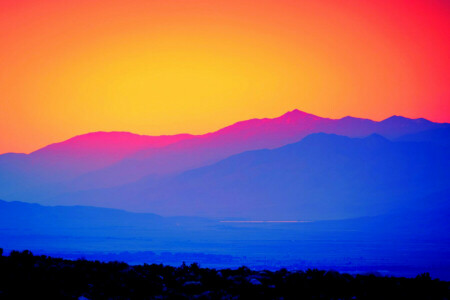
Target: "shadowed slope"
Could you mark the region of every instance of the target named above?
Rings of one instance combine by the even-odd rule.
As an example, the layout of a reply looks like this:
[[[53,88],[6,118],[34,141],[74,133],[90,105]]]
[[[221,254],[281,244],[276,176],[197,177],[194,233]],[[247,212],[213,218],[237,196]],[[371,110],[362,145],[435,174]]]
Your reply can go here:
[[[426,143],[408,143],[392,142],[378,135],[372,135],[366,138],[354,138],[325,134],[313,134],[299,142],[272,150],[251,151],[236,155],[215,164],[163,179],[148,178],[122,187],[69,194],[47,200],[51,203],[82,204],[123,208],[138,211],[150,211],[165,215],[191,215],[226,218],[233,217],[273,220],[337,219],[381,214],[410,205],[411,199],[417,198],[448,188],[450,181],[449,170],[448,147]]]
[[[400,137],[395,140],[399,141],[422,142],[436,143],[443,145],[450,146],[450,128],[445,127],[443,128],[433,129],[420,132],[416,133],[408,134]]]

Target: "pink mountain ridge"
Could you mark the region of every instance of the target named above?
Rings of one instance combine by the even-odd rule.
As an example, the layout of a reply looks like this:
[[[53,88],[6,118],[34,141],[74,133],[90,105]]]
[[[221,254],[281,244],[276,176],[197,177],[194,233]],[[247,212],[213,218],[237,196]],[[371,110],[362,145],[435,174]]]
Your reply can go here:
[[[42,187],[46,185],[58,185],[58,189],[68,192],[88,189],[112,187],[139,180],[145,176],[161,176],[178,173],[214,163],[232,155],[251,150],[277,148],[300,140],[309,134],[321,132],[338,134],[353,137],[361,137],[376,133],[389,138],[396,138],[403,135],[448,126],[449,124],[434,123],[424,119],[412,119],[396,116],[377,122],[372,120],[349,117],[338,119],[323,118],[297,110],[293,110],[277,118],[253,119],[239,122],[214,132],[201,135],[180,134],[176,135],[151,136],[139,135],[126,132],[97,132],[81,135],[59,143],[52,144],[27,155],[19,154],[8,154],[0,155],[0,178],[5,178],[0,197],[8,200],[24,192],[36,191],[37,194],[50,190]]]

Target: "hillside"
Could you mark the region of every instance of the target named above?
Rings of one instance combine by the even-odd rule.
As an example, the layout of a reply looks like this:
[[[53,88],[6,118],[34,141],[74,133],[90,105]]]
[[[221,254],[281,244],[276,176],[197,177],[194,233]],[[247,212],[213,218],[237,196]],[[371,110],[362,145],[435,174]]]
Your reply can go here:
[[[160,179],[152,177],[120,187],[67,194],[47,200],[49,204],[78,204],[120,208],[135,211],[152,212],[164,215],[186,215],[219,218],[230,218],[234,217],[271,220],[298,220],[341,219],[382,214],[398,209],[420,205],[420,198],[448,188],[450,181],[448,170],[450,166],[447,147],[431,143],[392,142],[378,135],[374,135],[364,138],[354,138],[325,134],[313,134],[299,142],[271,150],[250,151],[233,156],[213,165],[185,172],[181,174]]]

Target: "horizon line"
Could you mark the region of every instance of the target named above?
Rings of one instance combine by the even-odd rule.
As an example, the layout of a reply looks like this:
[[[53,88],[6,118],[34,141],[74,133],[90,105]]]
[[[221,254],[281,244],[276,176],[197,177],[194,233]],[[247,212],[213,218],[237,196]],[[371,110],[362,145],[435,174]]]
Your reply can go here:
[[[413,120],[423,119],[429,121],[433,123],[442,124],[450,124],[449,122],[436,122],[422,117],[416,118],[404,117],[404,116],[395,114],[388,117],[382,119],[378,121],[373,119],[361,117],[356,117],[348,115],[338,118],[325,117],[306,112],[297,108],[296,108],[274,117],[258,117],[237,121],[223,127],[218,128],[218,129],[197,134],[185,132],[170,134],[165,133],[156,135],[152,134],[137,133],[129,131],[115,130],[111,130],[109,131],[105,130],[91,131],[74,135],[60,141],[44,145],[35,149],[35,150],[28,152],[6,152],[0,153],[0,155],[9,154],[24,154],[28,155],[39,150],[51,145],[61,143],[69,140],[74,138],[90,134],[101,133],[125,133],[142,136],[159,137],[166,136],[189,135],[193,137],[201,136],[214,133],[237,124],[243,122],[254,120],[262,120],[269,119],[271,120],[280,118],[288,114],[297,113],[301,113],[324,119],[335,120],[340,120],[348,117],[357,119],[368,120],[374,122],[380,122],[384,121],[393,117],[399,117],[408,119]]]

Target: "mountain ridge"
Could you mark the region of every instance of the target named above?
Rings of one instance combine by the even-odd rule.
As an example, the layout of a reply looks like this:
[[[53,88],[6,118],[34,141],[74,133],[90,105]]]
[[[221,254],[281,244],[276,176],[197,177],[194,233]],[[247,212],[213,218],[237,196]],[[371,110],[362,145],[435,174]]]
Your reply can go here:
[[[53,145],[57,145],[66,142],[83,139],[92,136],[122,134],[132,136],[147,138],[169,137],[180,136],[191,136],[191,137],[208,135],[239,124],[251,121],[261,121],[291,118],[293,116],[297,116],[301,115],[313,119],[318,120],[318,119],[335,121],[342,120],[361,120],[376,123],[384,122],[393,119],[398,119],[414,121],[426,121],[426,123],[440,124],[443,125],[450,126],[450,123],[444,122],[434,122],[424,118],[410,118],[397,115],[393,115],[384,119],[377,121],[371,119],[349,116],[345,116],[341,118],[332,118],[322,117],[302,111],[298,109],[294,109],[277,117],[269,118],[254,118],[235,122],[217,130],[201,134],[195,134],[183,133],[171,134],[151,135],[141,134],[125,131],[96,131],[79,134],[59,142],[52,143],[30,152],[31,153],[15,152],[9,152],[1,153],[0,156],[7,154],[22,154],[29,155],[40,151]]]
[[[238,122],[213,132],[202,135],[146,136],[123,132],[99,132],[78,136],[60,143],[55,143],[27,155],[0,155],[0,197],[19,200],[34,197],[44,197],[61,193],[118,186],[135,181],[146,176],[165,176],[212,164],[232,155],[252,150],[265,149],[274,149],[300,140],[310,134],[320,132],[331,133],[353,137],[361,137],[376,133],[391,139],[407,134],[412,134],[432,129],[450,128],[450,124],[426,122],[400,117],[392,117],[380,122],[352,117],[337,119],[323,118],[297,110],[293,110],[275,118],[254,119]],[[95,141],[94,151],[86,150],[81,141],[100,136],[105,138]],[[75,141],[77,146],[71,146]],[[390,119],[396,122],[385,121]],[[115,139],[110,137],[121,136]]]

